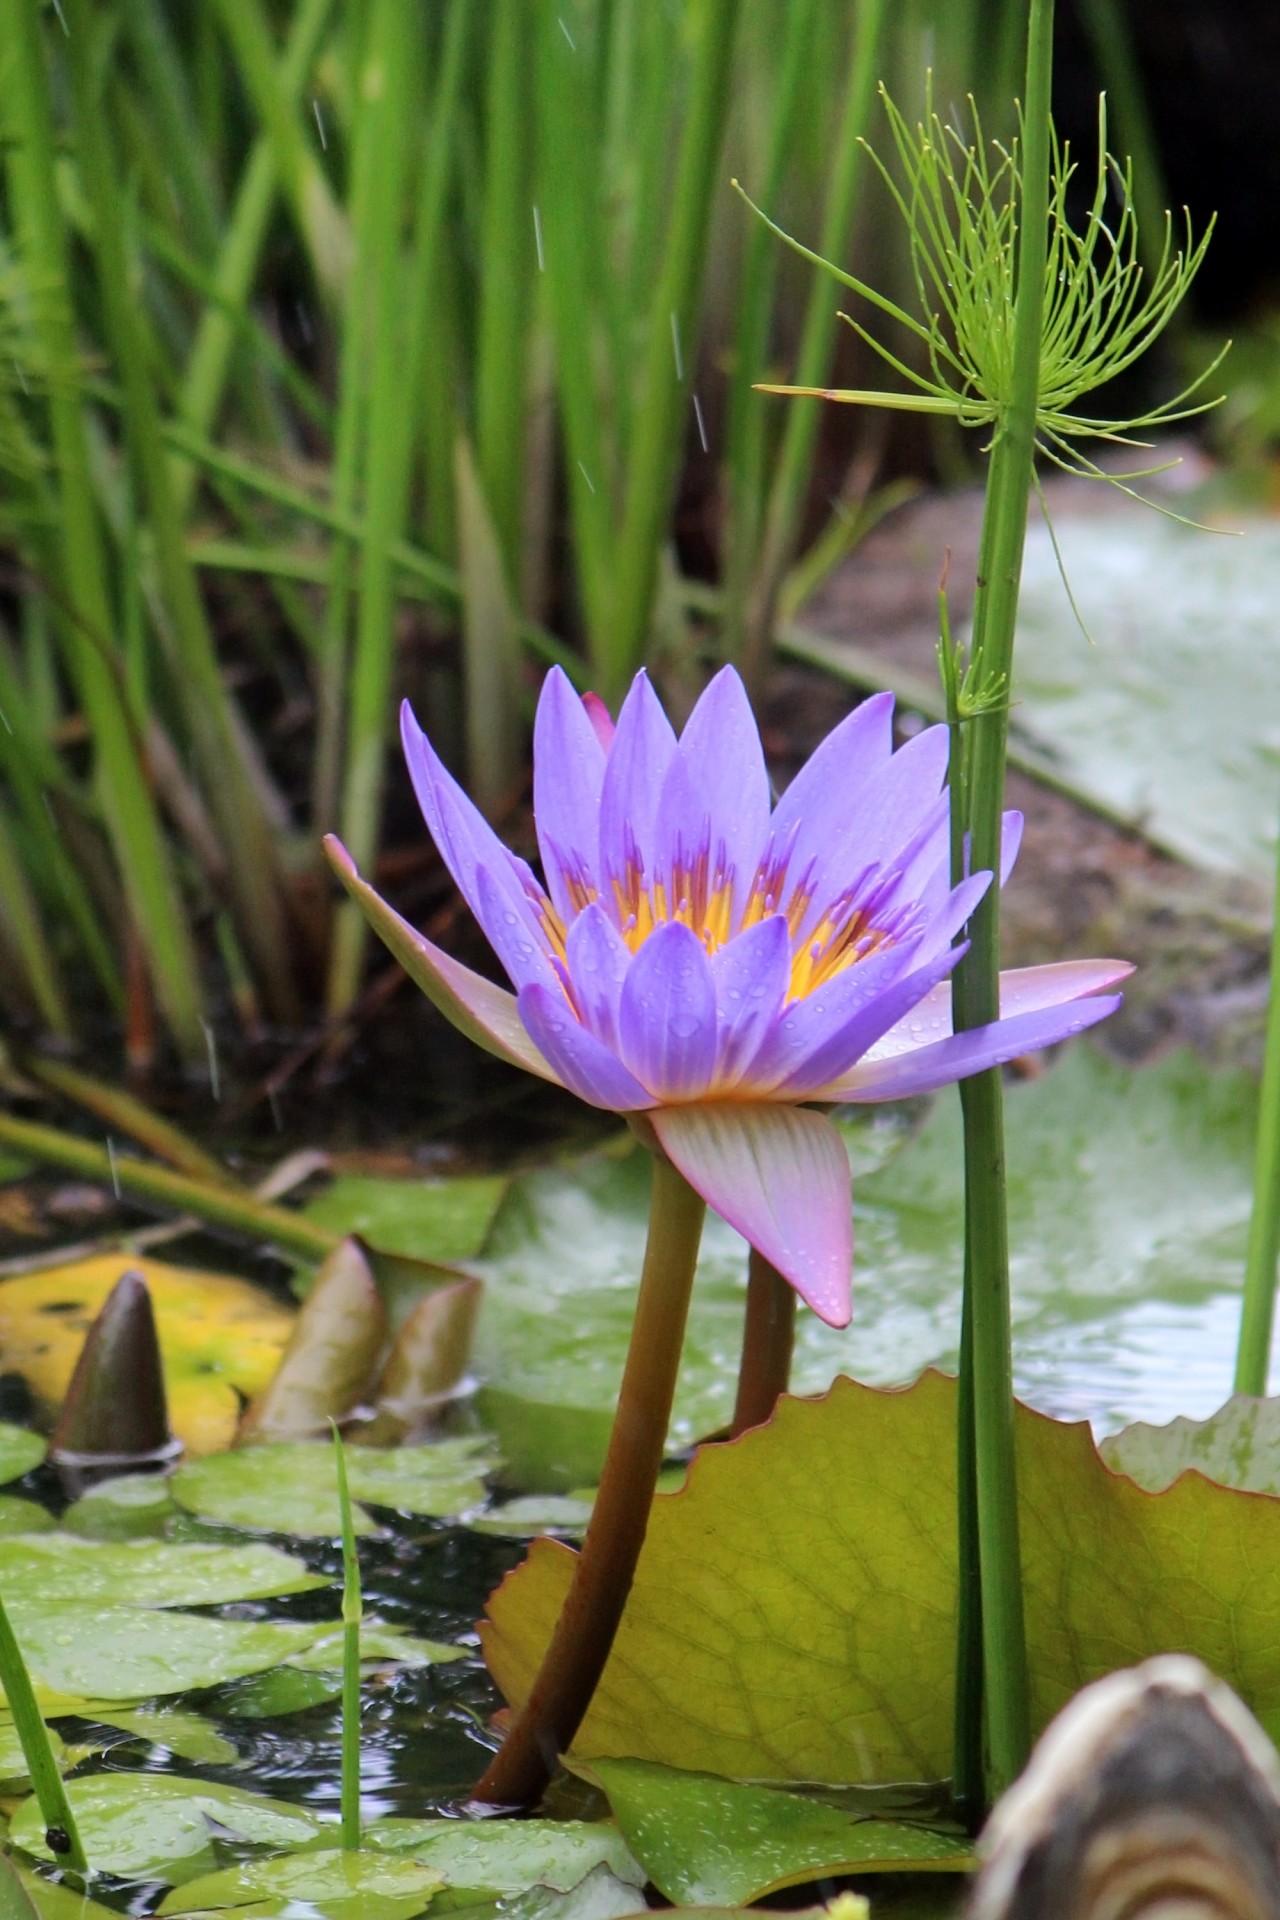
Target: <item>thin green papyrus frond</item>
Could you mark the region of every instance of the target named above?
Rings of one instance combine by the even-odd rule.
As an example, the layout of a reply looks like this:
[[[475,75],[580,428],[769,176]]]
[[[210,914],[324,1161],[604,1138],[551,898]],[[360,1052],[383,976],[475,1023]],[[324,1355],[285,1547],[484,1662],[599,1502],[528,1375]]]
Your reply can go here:
[[[912,128],[882,87],[897,169],[867,148],[906,229],[917,314],[797,242],[736,188],[786,244],[896,322],[924,353],[928,369],[912,366],[853,315],[840,316],[907,385],[906,392],[765,386],[759,390],[949,415],[966,427],[998,427],[1010,404],[1013,356],[1012,317],[1022,182],[1018,148],[985,141],[974,103],[972,141],[927,106],[925,119]],[[1063,470],[1121,486],[1159,470],[1114,475],[1102,469],[1073,443],[1090,439],[1134,444],[1132,435],[1187,419],[1218,403],[1218,398],[1196,399],[1228,349],[1177,395],[1132,418],[1097,417],[1077,410],[1077,402],[1128,369],[1165,329],[1204,259],[1214,222],[1195,240],[1188,219],[1180,245],[1168,213],[1157,268],[1147,275],[1139,258],[1130,173],[1106,153],[1105,101],[1099,101],[1099,164],[1091,201],[1079,230],[1068,220],[1067,193],[1077,170],[1067,145],[1052,135],[1049,219],[1037,432],[1039,452]]]

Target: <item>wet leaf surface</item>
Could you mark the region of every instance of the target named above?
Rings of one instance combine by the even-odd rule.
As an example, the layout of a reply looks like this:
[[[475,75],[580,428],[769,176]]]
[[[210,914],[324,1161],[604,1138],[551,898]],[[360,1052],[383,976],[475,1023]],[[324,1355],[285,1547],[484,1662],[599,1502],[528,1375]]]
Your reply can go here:
[[[376,1662],[392,1661],[407,1667],[421,1667],[453,1662],[467,1657],[467,1650],[451,1644],[427,1640],[367,1617],[360,1623],[359,1640],[361,1661]],[[320,1672],[340,1671],[342,1663],[343,1635],[340,1627],[316,1640],[305,1652],[289,1656],[290,1667]]]
[[[390,1857],[384,1854],[323,1849],[299,1855],[246,1862],[188,1883],[165,1899],[158,1911],[167,1915],[252,1907],[257,1913],[286,1915],[301,1901],[319,1909],[327,1920],[408,1920],[422,1912],[444,1883],[439,1873],[415,1860]]]
[[[630,1847],[659,1891],[676,1904],[740,1906],[792,1885],[861,1872],[964,1871],[972,1864],[972,1844],[956,1836],[897,1821],[853,1817],[811,1798],[634,1760],[600,1759],[581,1769],[602,1787]]]
[[[160,1879],[175,1884],[209,1870],[214,1862],[211,1822],[241,1840],[290,1849],[314,1839],[322,1830],[319,1823],[302,1809],[234,1787],[143,1773],[106,1773],[68,1782],[68,1794],[91,1867],[129,1879]],[[44,1819],[33,1796],[16,1809],[10,1832],[13,1843],[37,1859],[53,1860],[44,1840]]]
[[[884,1394],[841,1379],[822,1401],[784,1400],[772,1425],[697,1455],[683,1492],[658,1500],[620,1636],[574,1750],[580,1758],[631,1757],[741,1778],[843,1782],[941,1779],[949,1770],[955,1600],[954,1453],[955,1383],[933,1373],[908,1391]],[[1082,1684],[1172,1646],[1196,1654],[1265,1719],[1280,1709],[1280,1501],[1224,1490],[1195,1475],[1154,1496],[1106,1469],[1084,1424],[1064,1425],[1022,1409],[1018,1423],[1021,1520],[1034,1726],[1042,1728]],[[567,1588],[572,1550],[542,1540],[493,1597],[482,1636],[489,1665],[508,1699],[522,1700]]]
[[[32,1539],[0,1540],[0,1590],[7,1604],[24,1603],[34,1606],[53,1598],[60,1604],[97,1602],[144,1607],[194,1607],[301,1592],[330,1584],[322,1577],[312,1574],[300,1559],[260,1542],[231,1545],[179,1544],[143,1540],[118,1543],[95,1542],[65,1532]]]
[[[182,1708],[157,1708],[119,1711],[108,1716],[98,1715],[104,1722],[192,1763],[208,1766],[234,1765],[237,1759],[236,1748],[202,1715]]]
[[[45,1441],[29,1430],[7,1423],[0,1423],[0,1485],[15,1480],[30,1471],[42,1462],[47,1451]],[[6,1353],[6,1367],[10,1364]],[[0,1301],[4,1294],[0,1288]]]
[[[1194,864],[1270,875],[1280,777],[1280,736],[1275,717],[1275,606],[1280,590],[1280,532],[1271,521],[1249,520],[1239,537],[1215,536],[1148,513],[1066,515],[1056,525],[1066,570],[1091,640],[1080,629],[1065,595],[1049,536],[1043,527],[1029,527],[1023,569],[1014,693],[1018,726],[1050,746],[1056,761],[1077,786],[1146,826],[1164,843]]]
[[[534,1884],[563,1893],[578,1885],[593,1869],[603,1866],[634,1889],[644,1885],[645,1875],[618,1827],[606,1822],[560,1823],[541,1820],[418,1820],[387,1818],[371,1822],[363,1838],[367,1847],[408,1855],[431,1866],[453,1887],[486,1891],[494,1895],[525,1890]]]
[[[12,1495],[0,1495],[0,1538],[11,1536],[46,1533],[52,1530],[56,1524],[49,1512],[36,1502]]]
[[[426,1261],[448,1263],[471,1258],[481,1252],[509,1182],[504,1175],[463,1176],[444,1180],[412,1180],[348,1174],[337,1177],[325,1192],[303,1209],[311,1220],[340,1234],[357,1234],[387,1253],[407,1255]]]
[[[1203,1422],[1180,1417],[1161,1427],[1137,1422],[1100,1442],[1100,1451],[1109,1465],[1151,1491],[1161,1491],[1190,1469],[1221,1485],[1274,1495],[1280,1494],[1280,1400],[1235,1394],[1219,1411]]]
[[[1037,1078],[1009,1086],[1006,1097],[1016,1362],[1020,1390],[1051,1410],[1109,1420],[1191,1395],[1211,1408],[1231,1365],[1232,1321],[1247,1232],[1255,1087],[1243,1074],[1215,1074],[1186,1053],[1134,1071],[1076,1045]],[[477,1352],[480,1413],[498,1434],[509,1479],[521,1486],[564,1493],[598,1478],[625,1356],[647,1222],[648,1157],[639,1149],[514,1181],[491,1238]],[[958,1343],[963,1186],[959,1103],[949,1091],[938,1098],[914,1138],[892,1122],[855,1123],[845,1131],[855,1163],[854,1319],[844,1333],[800,1313],[793,1384],[797,1393],[822,1391],[839,1371],[878,1384],[899,1383],[930,1363],[953,1364]],[[736,1234],[709,1216],[695,1287],[671,1439],[679,1447],[728,1423],[741,1338],[746,1253]],[[1153,1371],[1154,1354],[1168,1354],[1164,1372]]]
[[[65,1529],[88,1538],[118,1540],[161,1537],[175,1514],[180,1512],[173,1499],[168,1477],[154,1474],[119,1475],[102,1482],[71,1505],[63,1515],[62,1524]]]
[[[173,1495],[186,1510],[231,1526],[305,1536],[337,1537],[341,1532],[332,1450],[324,1444],[257,1445],[184,1465],[172,1479]],[[486,1498],[485,1473],[493,1464],[487,1441],[469,1438],[443,1440],[431,1445],[390,1449],[350,1447],[346,1456],[352,1498],[426,1516],[445,1517],[478,1505]],[[370,1517],[358,1507],[353,1514],[357,1532],[373,1531]]]
[[[26,1378],[45,1416],[51,1419],[65,1394],[89,1326],[123,1272],[134,1269],[144,1274],[155,1308],[171,1424],[190,1452],[199,1454],[230,1445],[244,1398],[252,1398],[273,1374],[294,1317],[270,1295],[240,1279],[121,1254],[96,1256],[0,1282],[0,1345],[7,1369]]]
[[[91,1699],[137,1701],[203,1687],[272,1667],[311,1644],[323,1626],[290,1623],[234,1620],[95,1603],[75,1605],[46,1601],[14,1604],[10,1610],[14,1629],[34,1680],[51,1694]]]

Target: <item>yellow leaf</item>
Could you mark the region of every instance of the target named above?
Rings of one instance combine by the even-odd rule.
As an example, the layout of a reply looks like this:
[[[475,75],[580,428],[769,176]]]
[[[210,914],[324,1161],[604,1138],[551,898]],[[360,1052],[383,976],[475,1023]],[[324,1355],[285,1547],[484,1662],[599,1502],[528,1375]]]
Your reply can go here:
[[[259,1392],[273,1375],[295,1315],[262,1289],[235,1277],[114,1253],[37,1271],[0,1283],[0,1368],[28,1380],[42,1419],[51,1423],[66,1391],[88,1328],[123,1271],[136,1270],[145,1277],[155,1309],[172,1428],[191,1454],[204,1454],[230,1446],[243,1401]]]

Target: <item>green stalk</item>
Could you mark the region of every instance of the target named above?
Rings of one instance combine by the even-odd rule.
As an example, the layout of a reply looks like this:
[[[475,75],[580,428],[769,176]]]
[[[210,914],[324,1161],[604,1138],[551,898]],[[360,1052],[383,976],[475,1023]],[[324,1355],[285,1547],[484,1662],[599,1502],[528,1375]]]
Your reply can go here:
[[[315,133],[305,134],[297,110],[297,99],[279,70],[265,12],[256,0],[215,0],[221,25],[234,53],[240,73],[272,148],[276,174],[305,241],[321,292],[334,301],[341,298],[352,263],[346,218],[336,202],[312,143]]]
[[[0,1114],[0,1143],[39,1163],[65,1168],[86,1179],[167,1211],[190,1215],[210,1225],[269,1242],[309,1260],[321,1260],[331,1253],[342,1237],[313,1224],[296,1212],[256,1199],[253,1195],[193,1178],[39,1124]]]
[[[155,566],[173,628],[176,679],[208,796],[225,848],[229,887],[241,936],[278,1019],[296,1021],[302,1011],[292,970],[281,866],[269,825],[246,770],[194,572],[189,563],[150,371],[156,358],[145,316],[132,287],[121,215],[123,197],[102,112],[97,44],[103,20],[92,0],[67,0],[68,46],[81,173],[93,212],[95,253],[110,335],[125,394],[125,422],[132,458],[147,498]]]
[[[275,152],[270,138],[264,133],[255,143],[244,171],[213,274],[219,300],[203,314],[187,367],[179,407],[184,422],[198,434],[208,434],[217,412],[239,328],[230,316],[247,301],[275,201],[278,178]],[[281,63],[281,86],[288,101],[295,106],[312,68],[334,0],[299,0]],[[195,479],[195,469],[187,462],[175,461],[174,484],[179,513],[185,520]]]
[[[665,1157],[654,1155],[648,1240],[626,1364],[600,1487],[566,1601],[536,1679],[503,1744],[474,1790],[474,1802],[500,1807],[532,1807],[545,1789],[559,1755],[569,1748],[602,1673],[624,1610],[646,1531],[669,1424],[705,1205]]]
[[[91,476],[82,399],[81,365],[73,318],[67,238],[60,203],[53,127],[38,11],[26,0],[0,0],[0,35],[9,63],[3,103],[11,140],[8,167],[13,211],[35,291],[34,322],[50,377],[48,403],[54,443],[59,547],[67,604],[65,631],[68,656],[95,748],[94,776],[130,910],[154,977],[160,1002],[180,1050],[190,1059],[203,1056],[197,959],[178,897],[149,784],[113,668],[109,638],[115,626],[107,589],[105,559]]]
[[[750,684],[763,672],[773,632],[779,589],[793,556],[813,467],[814,449],[822,417],[818,402],[788,408],[781,445],[775,461],[749,603],[738,619],[742,669]],[[858,181],[883,42],[888,0],[860,0],[844,93],[844,103],[824,206],[818,251],[825,259],[838,260],[848,247]],[[794,384],[820,385],[827,377],[838,318],[837,306],[825,284],[816,280],[810,292],[796,362]]]
[[[4,1605],[0,1600],[0,1679],[19,1738],[46,1831],[66,1839],[54,1849],[59,1863],[84,1876],[88,1871],[88,1863],[45,1724],[39,1709],[28,1670]]]
[[[479,313],[475,373],[475,456],[486,504],[502,549],[508,592],[519,593],[523,502],[525,425],[529,381],[526,349],[530,338],[531,274],[536,248],[529,201],[530,156],[525,106],[531,48],[530,25],[524,6],[498,6],[490,15],[487,60],[486,143]]]
[[[0,920],[21,963],[36,1008],[49,1031],[63,1040],[71,1038],[72,1023],[56,962],[47,941],[36,902],[28,886],[20,857],[9,830],[5,810],[0,806]]]
[[[771,1418],[779,1396],[789,1388],[794,1341],[797,1296],[793,1288],[754,1247],[749,1254],[747,1295],[742,1352],[731,1432],[733,1438]]]
[[[1255,1156],[1253,1204],[1246,1262],[1241,1325],[1233,1391],[1260,1396],[1267,1392],[1275,1301],[1277,1256],[1280,1251],[1280,849],[1278,845],[1277,883],[1272,934],[1269,1004]]]
[[[358,1851],[361,1841],[361,1770],[360,1723],[361,1703],[360,1626],[363,1613],[360,1573],[343,1442],[337,1424],[331,1421],[342,1526],[343,1572],[342,1612],[343,1631],[341,1759],[340,1801],[342,1845],[345,1850]]]
[[[356,257],[344,339],[344,428],[353,460],[363,456],[364,527],[355,644],[340,704],[347,717],[346,755],[340,816],[342,835],[358,865],[368,866],[374,857],[379,829],[394,647],[395,600],[392,543],[403,533],[411,465],[411,442],[405,431],[402,226],[410,139],[411,73],[415,50],[414,15],[398,0],[373,0],[360,80],[355,237]],[[336,921],[326,1001],[330,1014],[344,1012],[356,995],[367,929],[363,914],[345,902]],[[326,701],[331,710],[344,638],[352,560],[345,546],[338,549],[326,634],[333,650],[326,657]],[[327,738],[335,744],[341,730],[332,709]],[[317,800],[325,799],[318,777]]]
[[[731,79],[738,0],[703,0],[690,79],[690,94],[665,253],[649,311],[643,367],[625,473],[623,518],[613,558],[612,616],[608,633],[595,636],[597,654],[604,659],[608,674],[606,693],[619,696],[644,657],[658,576],[658,556],[667,537],[672,495],[689,411],[688,382],[679,376],[673,353],[672,327],[681,341],[687,374],[692,372],[696,348],[696,320]]]
[[[996,1798],[1022,1770],[1030,1747],[1029,1697],[1018,1522],[1001,1073],[995,1068],[961,1083],[965,1138],[966,1266],[972,1333],[972,1388],[990,1796]],[[997,421],[990,459],[973,623],[973,660],[977,686],[989,695],[969,725],[967,779],[972,868],[998,872],[1012,658],[1028,498],[1033,479],[1047,240],[1053,0],[1031,0],[1028,32],[1012,375],[1008,407]],[[999,1015],[999,888],[993,884],[970,921],[970,949],[954,975],[955,1028],[962,1031],[994,1021]]]

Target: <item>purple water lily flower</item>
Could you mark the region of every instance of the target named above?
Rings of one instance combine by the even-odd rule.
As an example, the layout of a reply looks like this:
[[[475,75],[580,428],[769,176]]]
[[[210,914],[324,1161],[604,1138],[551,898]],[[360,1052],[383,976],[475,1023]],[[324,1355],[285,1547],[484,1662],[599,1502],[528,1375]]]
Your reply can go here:
[[[950,885],[947,729],[931,727],[894,752],[891,695],[871,697],[832,730],[773,808],[759,734],[739,675],[727,666],[709,683],[678,740],[643,672],[633,681],[614,730],[599,700],[578,698],[562,671],[550,671],[540,696],[534,732],[534,811],[545,884],[503,845],[441,763],[406,705],[401,730],[415,791],[441,855],[517,990],[514,996],[463,967],[412,929],[361,880],[339,842],[327,842],[335,868],[386,943],[442,1011],[483,1047],[611,1112],[646,1115],[661,1147],[694,1189],[771,1263],[823,1319],[839,1327],[851,1318],[851,1175],[844,1142],[817,1104],[889,1100],[928,1091],[1079,1032],[1109,1015],[1120,996],[1103,993],[1132,970],[1115,960],[1078,961],[1002,974],[1000,1019],[976,1031],[952,1032],[949,975],[964,948],[954,941],[992,878],[984,872]],[[1012,866],[1022,820],[1006,815],[1002,867]]]

